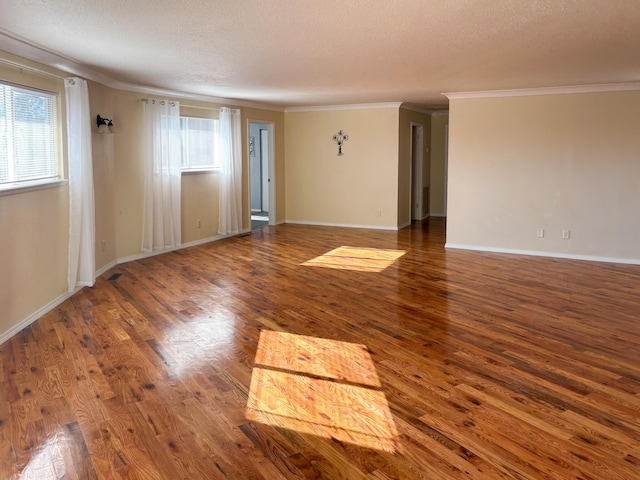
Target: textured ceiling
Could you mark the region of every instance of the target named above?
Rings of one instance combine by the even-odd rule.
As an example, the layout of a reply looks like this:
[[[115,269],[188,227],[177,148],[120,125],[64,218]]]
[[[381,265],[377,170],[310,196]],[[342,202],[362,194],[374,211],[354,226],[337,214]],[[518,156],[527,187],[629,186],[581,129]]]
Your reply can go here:
[[[48,51],[116,81],[186,93],[252,101],[284,106],[395,102],[407,102],[426,106],[447,105],[442,93],[634,82],[640,81],[640,2],[634,0],[195,0],[0,0],[0,33]]]

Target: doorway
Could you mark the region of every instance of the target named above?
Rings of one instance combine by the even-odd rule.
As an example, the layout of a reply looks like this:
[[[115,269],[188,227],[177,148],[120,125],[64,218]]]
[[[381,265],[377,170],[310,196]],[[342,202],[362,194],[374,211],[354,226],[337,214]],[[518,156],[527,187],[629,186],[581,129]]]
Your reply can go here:
[[[444,152],[444,216],[447,217],[447,206],[448,172],[448,148],[449,128],[448,123],[445,127]]]
[[[411,182],[410,209],[411,221],[420,221],[425,217],[424,212],[428,210],[428,187],[426,187],[427,193],[424,192],[425,188],[423,180],[424,162],[424,144],[423,125],[411,122]]]
[[[274,124],[249,120],[248,129],[250,180],[250,204],[251,230],[262,228],[269,225],[275,225],[275,183]]]

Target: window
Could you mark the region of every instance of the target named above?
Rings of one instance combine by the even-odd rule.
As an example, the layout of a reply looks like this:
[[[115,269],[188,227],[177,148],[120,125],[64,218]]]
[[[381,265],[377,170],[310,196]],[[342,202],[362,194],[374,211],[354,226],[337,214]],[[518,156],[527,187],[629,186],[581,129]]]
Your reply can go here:
[[[57,104],[57,94],[4,83],[0,83],[0,189],[23,186],[35,181],[57,180],[61,178],[59,156],[56,140],[58,127]]]
[[[182,171],[209,170],[219,168],[219,162],[217,157],[219,137],[219,120],[210,118],[188,117],[182,116],[181,121],[182,151]]]

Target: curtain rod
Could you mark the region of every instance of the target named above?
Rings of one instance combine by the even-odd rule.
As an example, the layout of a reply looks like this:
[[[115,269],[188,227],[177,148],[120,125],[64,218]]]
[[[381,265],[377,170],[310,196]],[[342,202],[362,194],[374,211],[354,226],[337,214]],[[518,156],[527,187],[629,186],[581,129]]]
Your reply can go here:
[[[73,75],[62,76],[34,67],[22,64],[18,62],[12,61],[4,58],[0,58],[0,62],[7,64],[20,69],[43,75],[52,77],[63,80]]]
[[[220,108],[216,108],[199,106],[183,104],[181,104],[182,107],[199,109],[203,109],[207,110],[218,111],[220,110]]]
[[[148,103],[152,102],[150,103],[155,103],[157,102],[161,104],[164,104],[164,102],[168,102],[171,107],[175,106],[176,102],[172,101],[165,100],[161,99],[156,100],[156,99],[143,98],[138,100],[141,102],[149,104]]]
[[[215,111],[219,112],[222,108],[228,108],[233,111],[238,110],[238,111],[241,109],[234,109],[230,107],[221,107],[217,108],[200,106],[184,104],[180,103],[181,108],[182,107],[188,108],[201,109]],[[138,100],[141,102],[148,103],[151,101],[152,102],[158,101],[162,102],[166,100],[160,100],[145,98],[143,98]],[[175,102],[171,101],[171,105],[174,106]]]
[[[220,108],[216,108],[210,107],[191,105],[180,103],[180,107],[199,109],[209,110],[216,111],[220,111]],[[151,101],[156,101],[155,99],[143,98],[138,101],[140,101],[145,103],[149,103]],[[156,100],[159,101],[165,101],[163,100]],[[173,103],[175,102],[170,102]]]

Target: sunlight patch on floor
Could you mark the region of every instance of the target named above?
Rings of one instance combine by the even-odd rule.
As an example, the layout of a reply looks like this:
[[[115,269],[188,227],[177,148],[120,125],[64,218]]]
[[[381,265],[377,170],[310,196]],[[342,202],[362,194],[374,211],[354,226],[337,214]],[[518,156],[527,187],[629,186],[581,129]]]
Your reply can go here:
[[[400,250],[391,250],[370,248],[342,246],[301,264],[303,266],[309,266],[348,270],[366,272],[380,272],[385,270],[407,252]]]
[[[394,452],[397,432],[388,404],[366,346],[358,344],[271,331],[262,331],[255,360],[256,366],[253,370],[246,414],[249,420],[323,437],[336,439],[368,448]]]
[[[34,450],[31,457],[28,461],[21,473],[20,479],[25,480],[37,480],[59,478],[67,478],[67,473],[66,463],[72,458],[71,453],[74,448],[79,448],[74,445],[74,440],[62,431],[56,431],[45,441]]]

